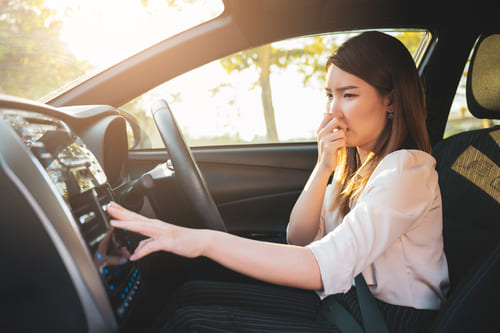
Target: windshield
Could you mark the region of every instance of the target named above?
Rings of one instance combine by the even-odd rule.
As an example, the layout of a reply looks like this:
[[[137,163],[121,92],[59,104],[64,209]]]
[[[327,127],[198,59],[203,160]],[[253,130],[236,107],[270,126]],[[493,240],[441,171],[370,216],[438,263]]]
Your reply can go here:
[[[0,4],[0,93],[38,100],[45,100],[44,96],[63,90],[132,55],[166,38],[217,16],[223,11],[222,0],[63,0],[2,0]]]

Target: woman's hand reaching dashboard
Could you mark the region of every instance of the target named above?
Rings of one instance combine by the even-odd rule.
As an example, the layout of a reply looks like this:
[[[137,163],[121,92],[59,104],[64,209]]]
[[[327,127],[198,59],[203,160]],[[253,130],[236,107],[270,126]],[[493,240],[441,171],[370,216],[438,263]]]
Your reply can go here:
[[[230,269],[266,282],[307,289],[319,290],[323,288],[318,265],[311,250],[303,247],[257,241],[240,237],[223,232],[206,229],[192,229],[174,225],[158,220],[148,218],[128,210],[115,203],[111,203],[106,211],[115,219],[110,221],[113,227],[139,233],[150,238],[141,241],[130,259],[137,260],[153,252],[164,251],[191,258],[202,256],[207,257]]]
[[[112,226],[117,228],[126,229],[150,237],[141,241],[130,258],[132,260],[137,260],[153,252],[162,250],[174,253],[183,256],[191,258],[201,256],[203,245],[201,241],[205,238],[200,234],[205,230],[186,228],[167,223],[160,220],[148,218],[124,208],[116,203],[112,202],[107,208],[107,212],[114,218],[111,222]]]

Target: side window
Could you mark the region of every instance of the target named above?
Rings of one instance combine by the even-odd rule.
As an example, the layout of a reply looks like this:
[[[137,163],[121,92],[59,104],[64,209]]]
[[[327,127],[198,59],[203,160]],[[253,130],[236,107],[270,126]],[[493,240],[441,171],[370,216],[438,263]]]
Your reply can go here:
[[[163,144],[152,118],[148,111],[151,104],[155,99],[166,98],[190,146],[209,146],[298,142],[314,141],[316,129],[320,122],[325,108],[324,85],[325,74],[324,66],[329,55],[348,38],[359,33],[359,31],[305,37],[273,43],[236,53],[205,65],[175,78],[157,87],[128,103],[120,108],[135,116],[146,135],[142,139],[134,149],[162,148]],[[392,34],[401,40],[415,57],[419,47],[429,36],[426,31],[406,30],[393,30],[384,32]]]
[[[468,109],[466,98],[466,87],[467,75],[472,55],[472,52],[471,52],[461,77],[450,111],[445,129],[444,138],[451,136],[458,133],[476,129],[487,128],[500,124],[500,120],[496,119],[478,119],[473,116]]]

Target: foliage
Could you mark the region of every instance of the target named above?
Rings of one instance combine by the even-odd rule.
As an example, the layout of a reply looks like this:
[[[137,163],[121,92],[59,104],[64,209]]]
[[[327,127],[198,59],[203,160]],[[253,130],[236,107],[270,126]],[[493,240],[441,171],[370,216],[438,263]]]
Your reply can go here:
[[[408,49],[413,56],[414,58],[423,38],[424,32],[418,33],[411,31],[402,31],[404,32],[399,32],[395,37],[401,41]]]
[[[62,23],[55,19],[55,12],[45,7],[44,0],[5,0],[0,3],[0,75],[2,79],[0,83],[0,92],[32,99],[37,99],[73,80],[81,76],[90,66],[88,62],[77,61],[66,45],[60,38]]]

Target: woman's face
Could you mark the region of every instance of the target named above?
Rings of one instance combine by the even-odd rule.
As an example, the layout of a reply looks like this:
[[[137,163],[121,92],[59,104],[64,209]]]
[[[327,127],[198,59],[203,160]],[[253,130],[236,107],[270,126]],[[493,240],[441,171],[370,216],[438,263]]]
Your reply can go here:
[[[345,135],[345,142],[346,146],[357,147],[362,161],[373,149],[377,139],[381,133],[385,126],[387,120],[387,113],[392,112],[389,97],[381,97],[373,86],[372,86],[358,77],[342,70],[334,65],[331,65],[327,74],[327,80],[326,93],[328,98],[327,105],[327,111],[332,117],[337,119],[339,130],[343,130]]]

